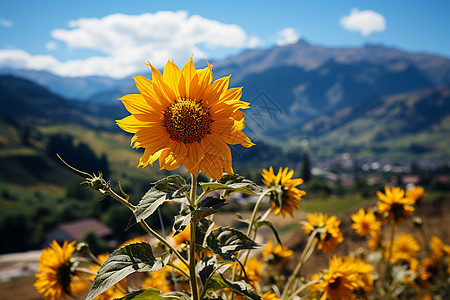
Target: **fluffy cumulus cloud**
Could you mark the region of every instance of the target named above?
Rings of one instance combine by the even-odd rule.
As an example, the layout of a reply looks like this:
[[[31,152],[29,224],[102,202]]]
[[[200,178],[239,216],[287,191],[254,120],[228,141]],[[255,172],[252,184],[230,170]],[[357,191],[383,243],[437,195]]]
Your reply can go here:
[[[64,76],[105,75],[115,77],[122,77],[141,70],[145,62],[149,61],[156,67],[160,68],[165,65],[167,59],[174,59],[178,65],[184,64],[191,55],[195,54],[196,59],[206,58],[217,48],[243,48],[257,45],[257,39],[248,37],[245,31],[237,25],[222,23],[196,15],[189,16],[186,11],[160,11],[155,13],[149,13],[138,15],[113,14],[102,18],[86,18],[70,21],[68,29],[56,29],[51,32],[51,36],[57,41],[64,43],[70,49],[88,49],[102,54],[84,59],[61,62],[48,55],[33,56],[21,50],[0,50],[0,66],[7,66],[37,69],[42,68]],[[55,40],[47,43],[47,49],[52,50],[56,48]]]
[[[288,27],[278,32],[278,36],[277,41],[276,40],[277,45],[281,46],[289,44],[295,43],[299,40],[300,36],[293,27]]]
[[[344,17],[340,19],[341,26],[348,30],[360,32],[364,36],[370,35],[371,33],[376,32],[384,31],[386,28],[386,22],[384,17],[380,14],[376,12],[370,10],[366,10],[360,11],[356,8],[352,8],[350,15]]]

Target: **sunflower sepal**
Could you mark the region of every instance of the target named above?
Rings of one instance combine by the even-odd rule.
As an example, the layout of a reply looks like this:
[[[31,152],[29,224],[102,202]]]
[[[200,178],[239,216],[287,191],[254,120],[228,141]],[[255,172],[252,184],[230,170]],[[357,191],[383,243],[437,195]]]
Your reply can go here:
[[[129,275],[136,272],[145,272],[156,271],[164,267],[169,262],[172,255],[171,251],[164,253],[160,258],[156,258],[149,243],[143,242],[127,245],[111,253],[107,260],[102,264],[95,277],[91,288],[85,300],[92,300],[116,284]]]
[[[141,299],[152,300],[158,300],[163,298],[163,297],[160,290],[153,288],[148,288],[150,289],[140,290],[134,291],[121,298],[117,298],[117,300],[137,300]]]

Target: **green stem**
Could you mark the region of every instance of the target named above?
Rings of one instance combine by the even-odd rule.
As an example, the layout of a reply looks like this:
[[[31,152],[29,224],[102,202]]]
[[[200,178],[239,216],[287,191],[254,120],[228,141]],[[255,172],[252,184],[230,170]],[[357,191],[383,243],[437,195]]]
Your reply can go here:
[[[267,190],[262,194],[260,196],[256,202],[254,207],[249,225],[247,231],[247,236],[250,237],[250,235],[253,229],[253,227],[259,207],[262,202],[262,201],[266,195],[274,190],[273,188]],[[232,281],[235,281],[236,277],[237,268],[237,264],[235,264],[233,268],[232,277]],[[249,255],[249,251],[248,250],[244,260],[244,266],[247,260]],[[232,299],[236,298],[235,297],[235,294],[233,294]],[[242,273],[239,273],[239,278],[241,274]]]
[[[182,268],[181,268],[175,265],[171,262],[169,262],[168,265],[177,270],[181,273],[188,279],[190,279],[189,273],[188,275]]]
[[[209,282],[214,274],[221,268],[226,264],[226,263],[227,262],[223,263],[214,269],[213,271],[208,277],[205,281],[205,283],[202,290],[200,297],[200,299],[203,299],[207,291],[207,287]]]
[[[388,258],[386,264],[385,276],[384,281],[384,289],[386,293],[386,299],[390,299],[390,290],[388,287],[388,279],[390,282],[391,270],[391,264],[393,248],[394,238],[396,226],[396,222],[392,221],[391,231],[389,248],[388,251]]]
[[[318,280],[314,280],[309,282],[308,283],[303,285],[296,290],[289,296],[287,300],[291,300],[292,299],[298,294],[308,287],[317,283],[321,281]]]
[[[290,290],[296,287],[293,285],[304,263],[312,254],[318,242],[318,239],[316,239],[316,235],[324,228],[316,228],[311,234],[304,249],[297,265],[295,269],[289,278],[288,281],[283,290],[283,293],[281,299],[290,299],[291,293],[290,295]]]
[[[179,258],[181,262],[187,266],[188,266],[188,263],[180,253],[161,236],[155,231],[143,220],[139,222],[139,223],[143,229],[152,235],[156,238],[167,247]],[[109,195],[114,198],[114,199],[127,206],[130,210],[134,211],[137,208],[125,199],[117,194],[113,191],[114,190],[109,189],[104,193],[108,195]]]
[[[195,267],[196,260],[195,259],[196,235],[196,224],[192,219],[190,222],[190,233],[189,256],[189,266],[190,280],[192,295],[192,300],[199,300],[196,272]],[[196,200],[197,176],[192,174],[191,179],[192,177],[191,186],[190,197],[189,201],[192,206],[195,206]]]

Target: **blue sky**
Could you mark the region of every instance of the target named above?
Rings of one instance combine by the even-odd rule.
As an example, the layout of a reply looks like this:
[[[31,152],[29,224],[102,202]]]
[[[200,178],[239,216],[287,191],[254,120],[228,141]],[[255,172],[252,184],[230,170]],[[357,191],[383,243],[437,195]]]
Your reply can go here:
[[[105,75],[121,77],[140,71],[143,63],[148,60],[157,67],[162,67],[165,61],[174,58],[177,64],[182,65],[191,54],[195,54],[195,58],[219,59],[239,52],[247,48],[264,48],[291,43],[303,38],[313,44],[336,47],[351,46],[361,46],[367,43],[386,45],[414,52],[423,52],[450,57],[450,1],[433,0],[429,1],[400,0],[358,1],[313,0],[281,1],[173,1],[167,3],[163,1],[56,1],[44,0],[38,1],[2,0],[0,4],[0,67],[42,69],[66,76]]]

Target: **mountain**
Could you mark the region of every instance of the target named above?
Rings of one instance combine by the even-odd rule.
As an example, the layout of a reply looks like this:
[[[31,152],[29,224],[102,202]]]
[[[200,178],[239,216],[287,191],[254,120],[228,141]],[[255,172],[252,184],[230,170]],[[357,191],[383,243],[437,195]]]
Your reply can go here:
[[[433,84],[443,84],[450,83],[450,59],[440,56],[423,53],[411,53],[394,48],[377,45],[367,45],[360,47],[327,47],[311,44],[303,39],[294,44],[263,49],[246,50],[238,54],[219,61],[210,61],[214,66],[214,76],[216,78],[231,75],[231,86],[244,85],[244,97],[250,98],[246,95],[247,85],[247,78],[251,75],[263,74],[275,68],[292,67],[300,69],[305,72],[316,71],[331,61],[341,65],[349,65],[361,63],[376,65],[385,65],[392,62],[397,62],[412,66],[422,73]],[[81,77],[62,77],[45,71],[6,69],[0,69],[0,74],[17,76],[36,82],[62,97],[70,99],[86,100],[97,103],[111,103],[125,94],[137,91],[131,75],[121,79],[97,76]],[[206,67],[206,61],[199,61],[195,63],[199,67]],[[150,70],[142,74],[135,74],[150,77]],[[284,78],[288,80],[295,80],[295,78]],[[297,79],[299,85],[302,78]]]
[[[437,158],[450,155],[450,150],[448,146],[450,142],[450,84],[420,89],[383,97],[370,97],[329,113],[307,122],[301,127],[291,131],[287,135],[292,140],[308,139],[312,141],[312,148],[316,147],[319,152],[324,149],[331,152],[350,151],[375,155],[383,154],[398,158],[402,158],[413,155],[422,157]]]
[[[326,62],[331,60],[343,64],[352,64],[362,62],[366,62],[374,64],[383,64],[392,61],[401,61],[408,62],[414,65],[426,75],[434,84],[446,83],[450,83],[450,59],[440,56],[423,53],[412,53],[393,48],[380,45],[366,45],[362,47],[327,47],[316,45],[312,45],[304,40],[299,40],[297,43],[265,49],[249,50],[228,58],[221,61],[213,62],[217,75],[221,76],[232,74],[237,81],[241,81],[243,77],[253,73],[261,73],[274,67],[287,66],[295,66],[307,70],[314,70],[320,67]]]
[[[107,129],[107,130],[116,128],[114,120],[122,117],[126,114],[120,102],[115,105],[93,104],[86,105],[86,102],[70,100],[64,98],[53,93],[47,89],[29,80],[8,75],[0,76],[0,104],[2,108],[0,112],[0,116],[6,117],[28,125],[34,125],[38,122],[48,123],[51,122],[72,122],[91,126],[97,128]]]
[[[9,75],[30,80],[46,88],[50,91],[62,97],[70,99],[83,100],[89,99],[90,100],[97,103],[102,102],[106,103],[112,101],[112,99],[98,101],[93,95],[114,89],[118,86],[122,87],[127,85],[129,83],[129,79],[115,79],[107,77],[96,76],[78,77],[64,77],[56,75],[46,71],[30,70],[18,69],[4,68],[0,70],[0,75]]]

